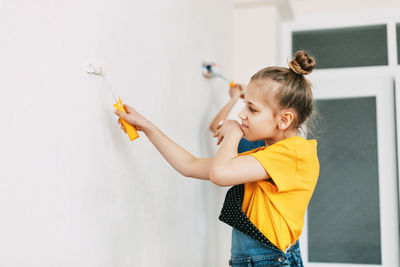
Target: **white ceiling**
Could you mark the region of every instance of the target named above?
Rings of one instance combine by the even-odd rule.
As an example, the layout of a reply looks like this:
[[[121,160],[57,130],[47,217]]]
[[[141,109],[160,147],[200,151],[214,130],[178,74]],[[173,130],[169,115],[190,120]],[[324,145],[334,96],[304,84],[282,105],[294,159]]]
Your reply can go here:
[[[269,5],[267,6],[277,6],[278,9],[281,16],[284,20],[289,20],[300,17],[314,15],[335,14],[339,14],[372,10],[383,9],[400,8],[400,0],[231,0],[236,8],[245,8]]]
[[[363,11],[378,9],[400,8],[400,0],[332,0],[290,0],[290,6],[295,17],[299,17],[303,16],[314,15],[330,14],[335,13],[345,13]]]

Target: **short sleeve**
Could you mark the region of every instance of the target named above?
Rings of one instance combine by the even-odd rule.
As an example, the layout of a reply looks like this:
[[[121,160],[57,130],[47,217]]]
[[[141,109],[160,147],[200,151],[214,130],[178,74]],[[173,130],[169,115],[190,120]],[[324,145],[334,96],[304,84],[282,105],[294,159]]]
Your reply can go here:
[[[238,152],[238,156],[240,156],[249,155],[258,151],[264,149],[264,147],[257,147],[259,148],[255,148],[251,150],[239,153]]]
[[[251,154],[249,155],[254,157],[258,160],[277,186],[279,192],[292,191],[296,186],[296,175],[298,159],[297,154],[295,150],[281,143],[277,143],[264,149]]]

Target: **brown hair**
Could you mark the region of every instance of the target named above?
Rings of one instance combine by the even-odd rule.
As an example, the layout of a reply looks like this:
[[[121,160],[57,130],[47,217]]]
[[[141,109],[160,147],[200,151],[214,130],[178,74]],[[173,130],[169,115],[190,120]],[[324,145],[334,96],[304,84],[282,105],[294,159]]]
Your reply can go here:
[[[319,115],[312,109],[314,105],[311,87],[311,83],[304,76],[312,72],[316,64],[315,59],[306,52],[304,51],[297,51],[291,62],[288,62],[289,68],[279,67],[268,67],[261,70],[252,76],[250,82],[258,80],[270,79],[278,83],[278,87],[273,96],[273,97],[279,104],[279,108],[293,108],[296,112],[291,128],[299,129],[311,114]],[[310,124],[307,120],[306,126],[309,133],[312,133]],[[269,93],[264,95],[268,97]]]

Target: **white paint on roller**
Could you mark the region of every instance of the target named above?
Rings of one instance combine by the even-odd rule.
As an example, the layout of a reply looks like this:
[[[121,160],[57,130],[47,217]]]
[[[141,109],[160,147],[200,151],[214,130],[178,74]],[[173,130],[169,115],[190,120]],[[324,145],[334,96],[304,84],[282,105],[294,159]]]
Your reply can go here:
[[[110,81],[109,81],[107,73],[104,71],[102,67],[93,65],[89,63],[86,68],[86,72],[89,74],[96,75],[103,77],[106,83],[107,87],[107,88],[112,96],[114,101],[115,104],[118,100],[113,91],[111,85]]]

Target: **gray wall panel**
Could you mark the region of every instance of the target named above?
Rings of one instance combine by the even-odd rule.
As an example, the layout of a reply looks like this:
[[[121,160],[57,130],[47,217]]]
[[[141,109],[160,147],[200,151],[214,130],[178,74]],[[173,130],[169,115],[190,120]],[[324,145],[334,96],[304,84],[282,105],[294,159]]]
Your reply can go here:
[[[375,97],[358,98],[316,100],[316,106],[322,117],[319,127],[321,131],[317,138],[318,142],[318,154],[320,162],[320,174],[316,189],[309,206],[308,217],[309,261],[314,262],[343,263],[358,263],[381,264],[381,256],[379,204],[376,116],[376,106]]]

